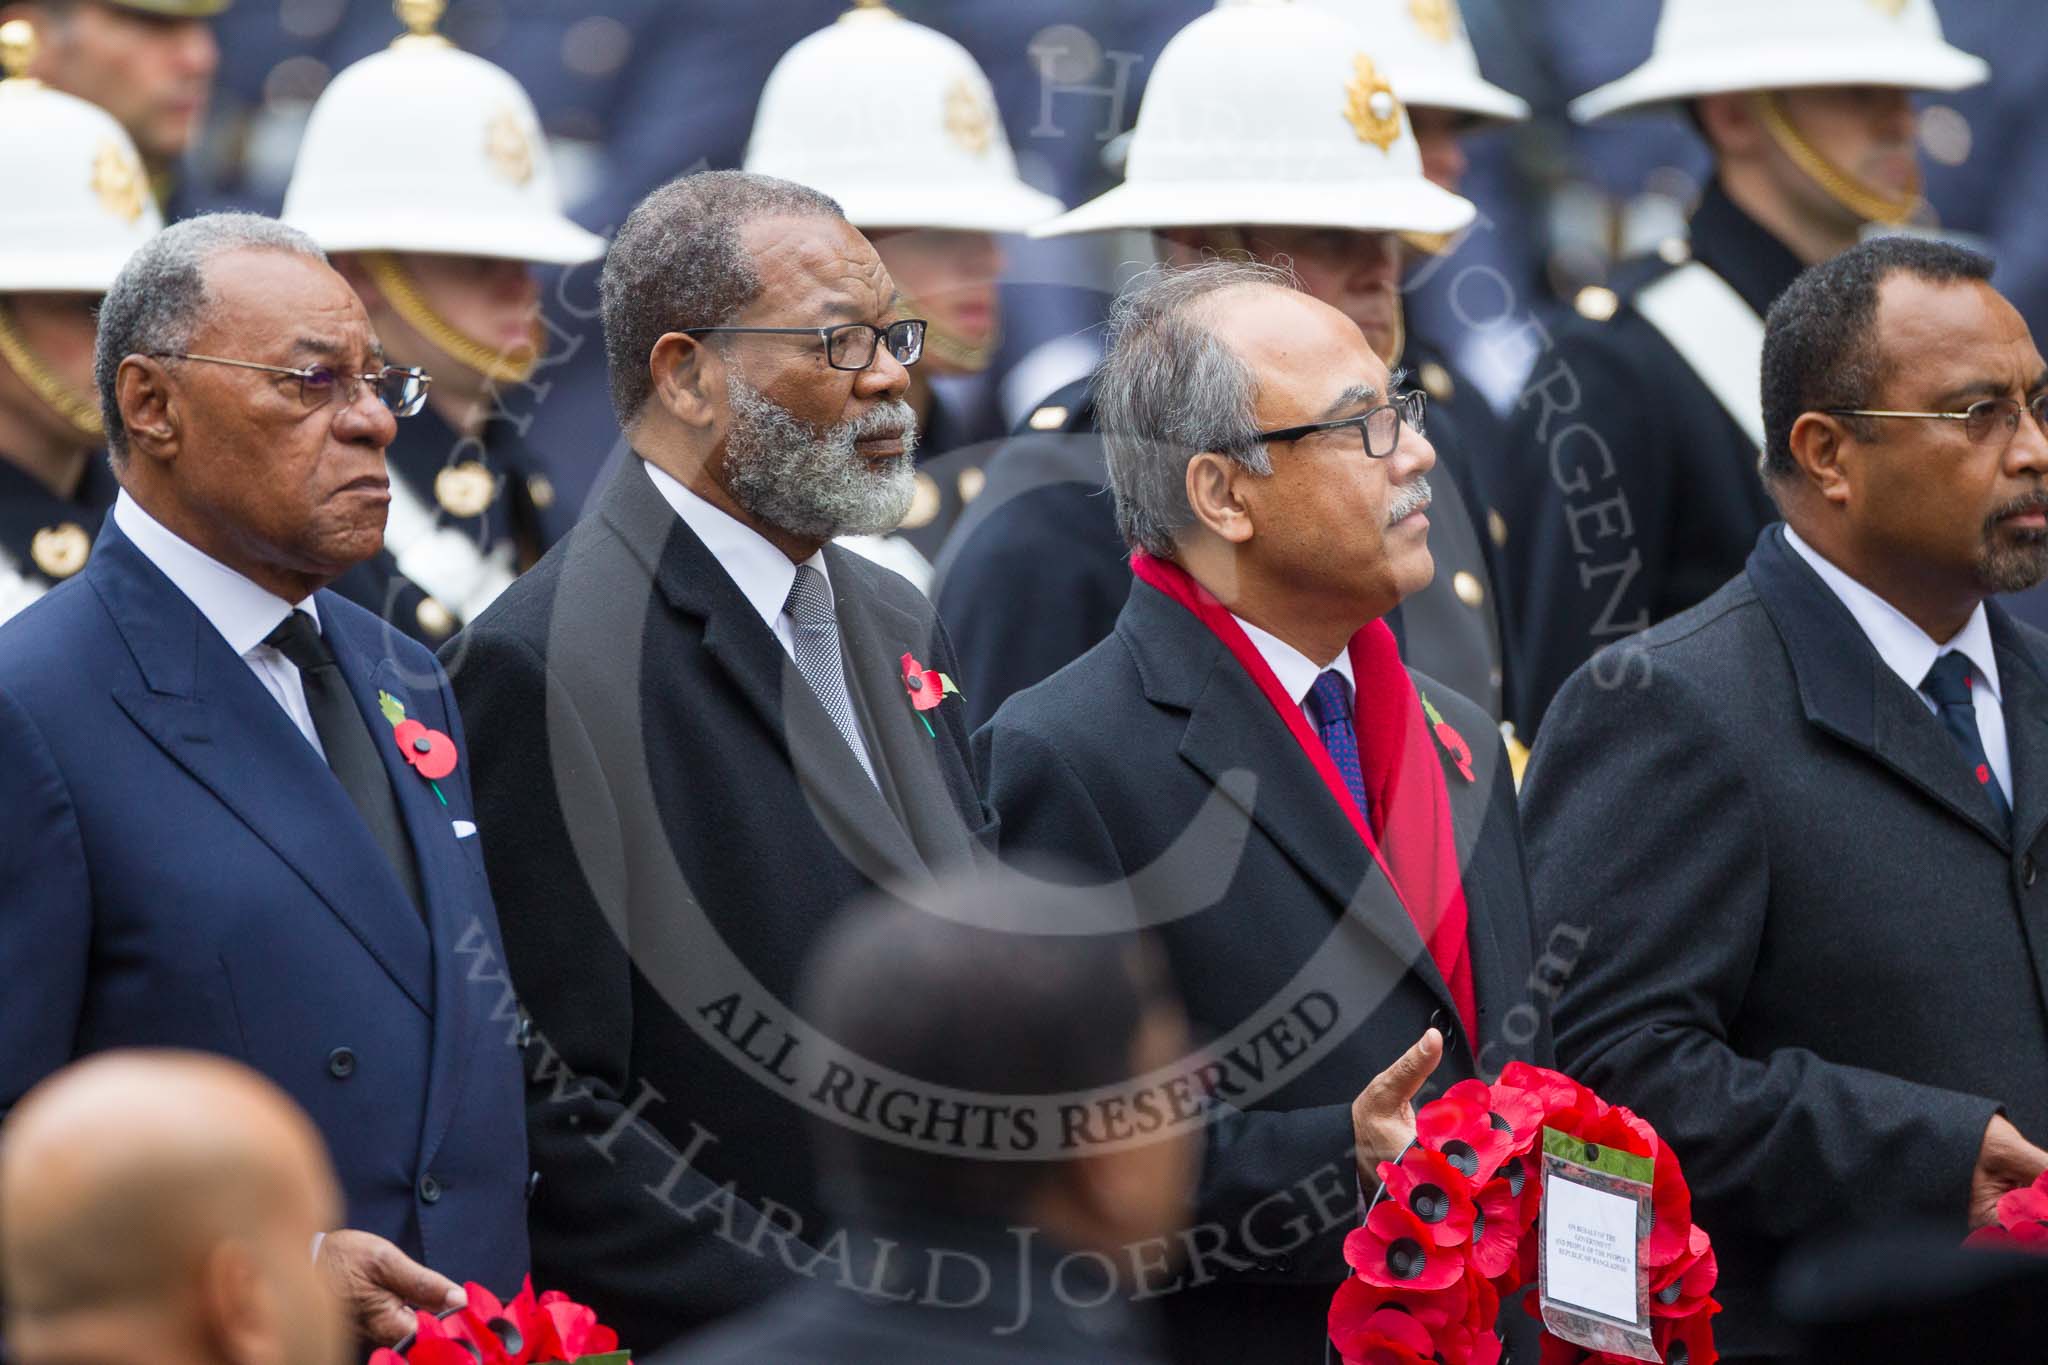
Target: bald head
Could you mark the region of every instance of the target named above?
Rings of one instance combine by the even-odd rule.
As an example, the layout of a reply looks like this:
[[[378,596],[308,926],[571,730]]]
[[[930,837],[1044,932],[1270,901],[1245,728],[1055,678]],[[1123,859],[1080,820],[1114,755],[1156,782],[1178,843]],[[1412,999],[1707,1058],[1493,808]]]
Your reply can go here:
[[[191,1053],[106,1053],[60,1072],[26,1095],[0,1130],[0,1291],[4,1291],[9,1347],[19,1365],[71,1365],[75,1362],[214,1362],[330,1365],[342,1341],[336,1308],[315,1278],[310,1252],[313,1234],[337,1226],[342,1215],[337,1184],[318,1132],[286,1095],[256,1073],[223,1059]]]

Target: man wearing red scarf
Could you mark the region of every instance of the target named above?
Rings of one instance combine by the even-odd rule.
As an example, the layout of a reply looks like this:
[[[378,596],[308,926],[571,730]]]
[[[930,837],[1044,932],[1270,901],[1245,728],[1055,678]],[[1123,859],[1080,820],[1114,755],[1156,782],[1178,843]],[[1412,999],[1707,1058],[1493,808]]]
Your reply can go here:
[[[1431,579],[1427,475],[1434,463],[1419,405],[1345,317],[1267,266],[1216,262],[1146,275],[1120,300],[1096,394],[1116,505],[1136,580],[1113,635],[1066,669],[1007,702],[975,741],[1006,858],[1054,855],[1123,890],[1131,917],[1110,930],[1152,929],[1165,944],[1204,1048],[1187,1065],[1211,1100],[1203,1175],[1178,1274],[1133,1284],[1135,1292],[1163,1293],[1178,1360],[1321,1362],[1328,1297],[1345,1273],[1341,1242],[1359,1215],[1353,1179],[1383,1157],[1387,1082],[1369,1083],[1436,1027],[1443,1054],[1416,1102],[1517,1057],[1547,1062],[1551,1040],[1535,976],[1513,785],[1496,733],[1481,708],[1402,666],[1383,616]],[[1076,1142],[1120,1137],[1115,1111],[1073,1125]]]

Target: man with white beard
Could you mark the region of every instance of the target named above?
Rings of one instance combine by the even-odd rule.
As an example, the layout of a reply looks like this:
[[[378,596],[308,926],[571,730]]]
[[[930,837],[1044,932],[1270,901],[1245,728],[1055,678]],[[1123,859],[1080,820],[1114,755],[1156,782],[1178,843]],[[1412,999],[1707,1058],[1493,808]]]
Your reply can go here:
[[[641,1354],[787,1285],[832,1235],[806,1156],[787,1001],[810,941],[840,903],[969,863],[991,822],[977,795],[951,649],[927,600],[903,579],[830,543],[895,527],[913,496],[915,421],[904,397],[925,324],[899,315],[890,273],[829,197],[782,180],[724,170],[684,177],[650,194],[618,232],[602,272],[602,312],[614,406],[634,454],[578,527],[444,650],[468,731],[484,866],[498,895],[512,982],[526,1015],[536,1279],[591,1305]]]

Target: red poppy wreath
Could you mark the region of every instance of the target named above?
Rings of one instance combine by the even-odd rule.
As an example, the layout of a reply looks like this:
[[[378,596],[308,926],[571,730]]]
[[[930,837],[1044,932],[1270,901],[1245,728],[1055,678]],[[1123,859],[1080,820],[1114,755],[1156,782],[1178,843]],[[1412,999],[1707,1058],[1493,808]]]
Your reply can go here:
[[[529,1277],[513,1300],[501,1302],[480,1284],[465,1284],[466,1306],[443,1317],[421,1312],[417,1319],[417,1332],[394,1349],[380,1349],[371,1355],[369,1365],[548,1365],[559,1362],[580,1362],[584,1365],[631,1365],[628,1352],[619,1348],[616,1332],[600,1324],[593,1309],[573,1302],[558,1290],[535,1295]]]
[[[1709,1318],[1720,1310],[1711,1295],[1718,1268],[1707,1231],[1691,1222],[1690,1196],[1676,1156],[1645,1121],[1558,1072],[1515,1062],[1490,1086],[1478,1080],[1463,1081],[1418,1112],[1416,1139],[1398,1161],[1379,1163],[1382,1192],[1344,1247],[1353,1275],[1340,1286],[1329,1309],[1328,1332],[1345,1365],[1498,1365],[1503,1351],[1495,1328],[1503,1302],[1517,1301],[1535,1317],[1544,1129],[1646,1159],[1652,1165],[1650,1231],[1643,1248],[1653,1342],[1666,1365],[1710,1365],[1717,1360]],[[1629,1359],[1581,1347],[1544,1331],[1539,1365],[1579,1365]]]

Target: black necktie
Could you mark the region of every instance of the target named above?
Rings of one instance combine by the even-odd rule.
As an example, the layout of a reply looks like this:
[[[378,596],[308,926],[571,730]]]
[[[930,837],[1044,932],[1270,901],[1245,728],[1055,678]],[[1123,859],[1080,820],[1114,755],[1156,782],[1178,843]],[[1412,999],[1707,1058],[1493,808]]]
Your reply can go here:
[[[416,862],[389,779],[373,738],[347,687],[334,656],[312,618],[295,608],[264,641],[298,668],[312,721],[329,765],[390,862],[415,905],[424,914],[424,902]]]
[[[1921,684],[1921,690],[1936,703],[1938,716],[1962,750],[1975,779],[1988,795],[2001,821],[2010,825],[2010,810],[2007,798],[1990,766],[1977,723],[1973,698],[1972,667],[1967,657],[1957,650],[1939,656]]]

